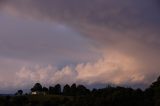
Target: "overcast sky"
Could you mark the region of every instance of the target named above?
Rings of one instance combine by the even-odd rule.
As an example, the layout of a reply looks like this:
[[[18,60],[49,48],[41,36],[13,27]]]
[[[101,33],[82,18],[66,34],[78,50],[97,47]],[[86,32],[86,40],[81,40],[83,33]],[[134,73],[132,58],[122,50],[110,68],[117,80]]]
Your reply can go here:
[[[105,84],[128,85],[134,87],[145,87],[155,80],[160,74],[160,29],[160,2],[157,0],[0,0],[0,86],[0,93],[11,91],[11,89],[22,89],[31,87],[34,83],[39,82],[45,85],[53,85],[57,83],[66,84],[79,83],[87,85]]]

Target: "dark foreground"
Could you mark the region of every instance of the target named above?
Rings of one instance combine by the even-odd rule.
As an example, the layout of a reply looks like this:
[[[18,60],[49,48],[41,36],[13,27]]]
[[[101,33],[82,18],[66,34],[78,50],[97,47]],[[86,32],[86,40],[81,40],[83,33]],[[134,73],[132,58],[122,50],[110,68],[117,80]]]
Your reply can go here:
[[[100,89],[94,89],[91,91],[81,86],[80,87],[76,87],[76,85],[71,86],[70,88],[68,87],[64,88],[62,92],[56,95],[55,96],[56,87],[58,88],[56,85],[55,89],[54,86],[47,90],[46,88],[44,89],[40,92],[39,86],[35,86],[30,90],[34,91],[39,90],[39,94],[35,95],[28,94],[24,95],[23,96],[21,91],[20,93],[19,91],[20,95],[18,93],[17,96],[0,96],[0,106],[160,106],[160,77],[159,77],[156,82],[152,83],[150,87],[143,91],[140,89],[136,89],[120,87],[115,87],[107,86],[106,88]]]

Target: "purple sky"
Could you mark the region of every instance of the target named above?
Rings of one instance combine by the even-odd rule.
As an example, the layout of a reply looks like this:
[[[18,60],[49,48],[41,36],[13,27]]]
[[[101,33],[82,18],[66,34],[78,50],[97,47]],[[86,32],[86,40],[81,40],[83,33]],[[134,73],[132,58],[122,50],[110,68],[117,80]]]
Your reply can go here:
[[[112,83],[112,84],[133,86],[138,85],[148,85],[160,75],[160,29],[160,5],[158,0],[66,0],[21,0],[1,0],[0,3],[0,86],[0,93],[11,91],[11,89],[20,89],[31,87],[34,83],[39,82],[46,85],[53,85],[57,83],[65,84],[68,83],[81,83],[87,85]]]

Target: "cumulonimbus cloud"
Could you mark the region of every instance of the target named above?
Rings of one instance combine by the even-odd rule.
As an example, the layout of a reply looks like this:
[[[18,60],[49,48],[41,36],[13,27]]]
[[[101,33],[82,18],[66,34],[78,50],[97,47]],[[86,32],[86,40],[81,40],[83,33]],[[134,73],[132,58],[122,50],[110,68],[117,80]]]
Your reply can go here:
[[[54,84],[59,83],[63,84],[70,83],[68,84],[77,83],[81,83],[89,85],[98,83],[105,84],[109,83],[114,84],[127,84],[134,83],[132,84],[141,83],[149,83],[146,81],[144,82],[145,76],[143,72],[136,72],[138,71],[137,69],[139,68],[135,60],[131,57],[130,58],[125,56],[121,57],[123,55],[117,56],[120,54],[117,54],[116,57],[113,55],[109,57],[105,57],[102,59],[100,59],[95,62],[82,63],[75,66],[65,66],[64,68],[60,69],[50,66],[44,67],[38,66],[30,68],[28,67],[23,67],[20,71],[16,72],[16,76],[17,80],[16,81],[18,85],[25,84],[27,84],[23,82],[28,82],[28,84],[26,85],[38,82],[42,82],[44,84]]]
[[[160,68],[159,64],[160,60],[160,52],[159,48],[160,44],[160,33],[159,29],[160,25],[160,20],[159,7],[157,4],[157,0],[106,0],[44,0],[25,0],[6,0],[2,2],[3,11],[4,10],[16,15],[33,19],[46,20],[68,25],[69,27],[73,27],[77,30],[84,36],[94,40],[97,47],[97,51],[101,51],[105,60],[101,59],[95,63],[90,62],[84,65],[85,64],[78,65],[73,68],[59,70],[53,71],[53,78],[55,82],[57,77],[58,78],[63,81],[63,78],[68,75],[65,75],[67,69],[70,76],[71,73],[72,79],[68,82],[76,81],[80,82],[93,83],[117,83],[115,84],[124,83],[137,83],[139,82],[144,83],[148,83],[154,80],[156,75],[160,74]],[[17,75],[19,76],[23,78],[23,74],[22,77],[20,73],[27,69],[22,69]],[[62,80],[60,76],[63,76]],[[32,76],[28,74],[26,75]]]

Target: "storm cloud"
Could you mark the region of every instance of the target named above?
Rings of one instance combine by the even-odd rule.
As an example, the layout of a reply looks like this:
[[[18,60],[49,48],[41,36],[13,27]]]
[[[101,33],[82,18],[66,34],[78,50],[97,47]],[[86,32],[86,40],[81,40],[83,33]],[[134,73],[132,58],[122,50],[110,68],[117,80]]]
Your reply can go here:
[[[3,12],[7,12],[17,17],[21,17],[23,19],[28,19],[34,21],[40,21],[53,24],[61,25],[71,29],[71,32],[67,32],[72,35],[82,37],[82,39],[77,47],[79,49],[74,49],[75,47],[72,48],[72,44],[70,44],[71,50],[68,54],[73,55],[79,53],[78,57],[85,57],[82,59],[78,58],[76,61],[80,59],[76,65],[72,66],[66,64],[68,68],[70,77],[71,79],[67,83],[74,82],[81,82],[89,84],[98,83],[130,84],[140,83],[144,84],[148,84],[152,82],[160,73],[160,65],[159,67],[160,59],[160,29],[159,31],[160,23],[160,8],[158,0],[44,0],[1,0],[0,7]],[[40,48],[39,44],[44,42],[44,41],[48,41],[47,45],[53,45],[50,40],[58,37],[64,33],[60,33],[57,37],[43,36],[39,35],[34,37],[32,33],[31,36],[23,35],[22,40],[20,36],[15,36],[15,40],[7,41],[10,42],[16,42],[19,38],[22,42],[21,41],[17,46],[17,42],[13,46],[17,47],[22,44],[24,50],[20,47],[19,51],[31,51],[31,53],[27,52],[23,53],[22,57],[31,56],[35,57],[33,53],[44,51],[48,51],[43,53],[40,57],[42,57],[49,53],[53,53],[48,47]],[[54,68],[52,70],[52,74],[47,74],[49,75],[51,82],[58,81],[53,78],[60,78],[59,82],[66,82],[62,79],[68,76],[64,72],[65,67],[59,70]],[[31,71],[27,71],[27,69],[23,68],[16,75],[23,79],[22,71],[30,72],[34,75]],[[84,44],[83,39],[87,39],[88,43],[84,43],[91,45],[87,48],[83,48],[81,51],[82,44]],[[70,56],[62,54],[61,55],[62,51],[54,50],[52,51],[57,51],[58,55],[54,55],[56,57],[61,54],[58,58],[65,56],[71,58]],[[31,46],[31,45],[27,43],[25,39],[32,39],[31,44],[36,41],[38,45]],[[15,56],[17,52],[12,53],[8,55],[19,59],[19,55]],[[48,64],[53,61],[49,61],[51,55],[49,55],[45,63]],[[93,56],[92,59],[84,59],[89,56],[87,54],[92,54]],[[61,45],[69,45],[68,44],[55,44],[59,46],[53,48],[57,48]],[[93,57],[101,55],[96,61]],[[7,51],[6,51],[1,48],[1,53],[5,51],[5,56]],[[46,78],[42,79],[36,78],[43,82]],[[62,48],[63,52],[66,52],[65,48],[66,47]],[[24,28],[27,33],[32,29],[27,30]],[[68,36],[69,39],[74,37],[72,36]],[[36,38],[37,36],[39,39],[37,42]],[[50,33],[47,29],[46,33]],[[33,61],[36,59],[28,59]],[[46,72],[45,67],[42,67]],[[72,41],[76,41],[73,38]],[[1,37],[3,40],[3,36],[0,36]],[[43,41],[44,37],[46,40]],[[38,47],[39,49],[34,49]],[[74,42],[71,43],[75,44]]]

